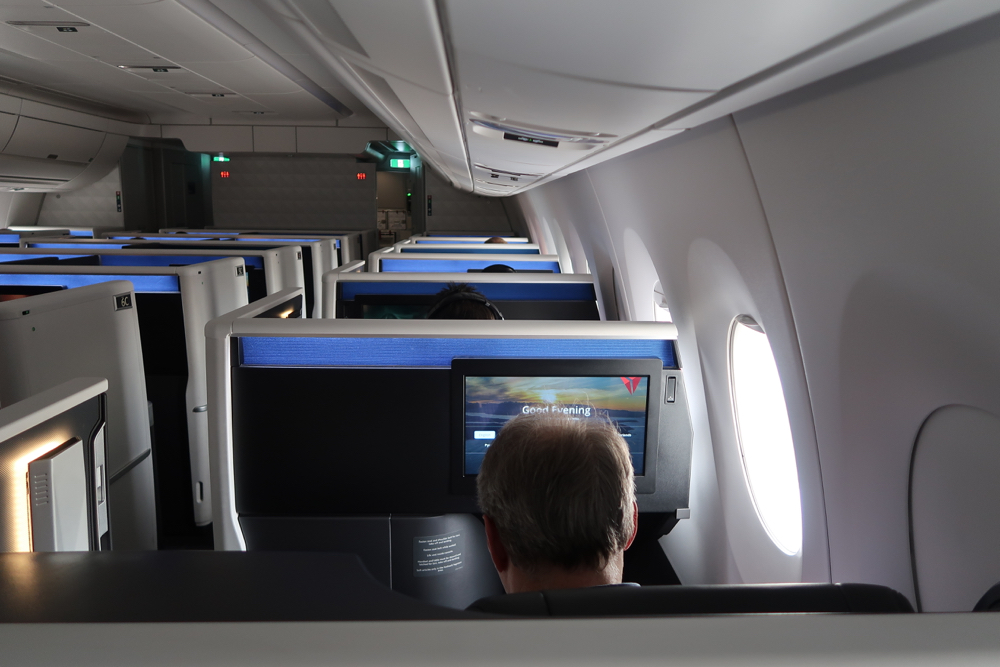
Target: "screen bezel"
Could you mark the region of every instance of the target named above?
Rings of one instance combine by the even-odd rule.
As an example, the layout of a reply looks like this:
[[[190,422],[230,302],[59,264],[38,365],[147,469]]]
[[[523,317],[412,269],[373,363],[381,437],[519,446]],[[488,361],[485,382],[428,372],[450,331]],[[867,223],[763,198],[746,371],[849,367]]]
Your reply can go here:
[[[452,361],[450,382],[451,462],[451,492],[460,495],[476,495],[476,475],[466,475],[464,471],[465,441],[465,378],[470,376],[547,377],[648,376],[646,439],[644,454],[644,475],[635,475],[636,492],[646,494],[655,492],[658,446],[660,406],[662,398],[662,384],[663,364],[659,358],[555,359],[485,359],[457,358]]]

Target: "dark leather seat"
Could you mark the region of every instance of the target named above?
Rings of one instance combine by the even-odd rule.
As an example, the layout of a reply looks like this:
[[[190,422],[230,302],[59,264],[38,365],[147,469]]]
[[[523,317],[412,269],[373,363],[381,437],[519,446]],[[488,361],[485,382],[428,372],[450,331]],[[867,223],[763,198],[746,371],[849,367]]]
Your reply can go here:
[[[973,611],[1000,611],[1000,582],[989,589],[976,604]]]
[[[469,606],[469,610],[497,614],[540,617],[633,616],[801,613],[912,613],[913,609],[907,598],[891,588],[869,584],[780,584],[770,585],[644,586],[614,586],[540,591],[482,598]]]

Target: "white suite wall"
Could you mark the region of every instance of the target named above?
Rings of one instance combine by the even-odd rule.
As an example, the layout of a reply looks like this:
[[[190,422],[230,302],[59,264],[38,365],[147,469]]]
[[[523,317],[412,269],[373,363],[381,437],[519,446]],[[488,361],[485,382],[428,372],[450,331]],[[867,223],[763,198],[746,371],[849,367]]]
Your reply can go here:
[[[992,19],[881,59],[719,121],[544,186],[524,195],[535,209],[558,211],[573,222],[594,254],[602,246],[626,284],[625,236],[634,233],[649,250],[679,330],[696,438],[692,487],[692,516],[661,542],[683,581],[752,580],[769,572],[746,566],[746,551],[761,546],[746,537],[731,464],[734,444],[725,367],[723,322],[729,313],[748,312],[764,325],[774,350],[788,406],[802,488],[804,527],[802,579],[870,582],[891,586],[913,598],[908,538],[907,483],[911,450],[919,427],[935,408],[957,402],[1000,414],[1000,345],[1000,273],[995,268],[1000,245],[1000,167],[996,147],[1000,141],[1000,20]],[[711,533],[725,522],[733,570],[717,551],[726,547]]]
[[[524,195],[536,212],[544,208],[553,218],[573,221],[595,259],[604,286],[608,276],[602,256],[616,267],[620,312],[639,317],[643,309],[629,299],[652,301],[653,280],[644,280],[645,296],[636,297],[626,260],[629,245],[644,244],[663,287],[679,331],[679,348],[690,398],[695,438],[691,500],[692,518],[681,522],[662,543],[682,581],[687,583],[743,581],[829,580],[821,491],[807,395],[790,314],[769,234],[733,122],[726,119],[552,183]],[[728,328],[734,316],[749,312],[765,325],[778,354],[784,386],[792,388],[788,402],[800,460],[807,482],[803,489],[807,526],[803,559],[785,557],[773,546],[758,523],[743,480],[735,439],[728,387]]]
[[[917,46],[736,116],[786,278],[810,385],[826,486],[834,579],[882,582],[912,596],[907,519],[908,464],[918,429],[931,412],[946,404],[965,404],[1000,414],[1000,345],[1000,273],[996,270],[1000,243],[1000,158],[1000,21],[993,19]]]

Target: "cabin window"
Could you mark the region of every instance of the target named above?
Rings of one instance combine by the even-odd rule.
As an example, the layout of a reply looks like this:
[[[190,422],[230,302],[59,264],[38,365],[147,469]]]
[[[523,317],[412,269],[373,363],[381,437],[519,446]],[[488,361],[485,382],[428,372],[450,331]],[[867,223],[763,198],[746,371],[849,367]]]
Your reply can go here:
[[[785,553],[794,554],[800,552],[802,541],[801,504],[793,444],[782,388],[773,354],[766,333],[753,318],[743,315],[733,320],[730,336],[730,375],[736,428],[746,480],[759,518],[772,541]]]
[[[672,323],[672,317],[669,310],[663,289],[659,280],[657,280],[653,287],[653,309],[654,321]]]

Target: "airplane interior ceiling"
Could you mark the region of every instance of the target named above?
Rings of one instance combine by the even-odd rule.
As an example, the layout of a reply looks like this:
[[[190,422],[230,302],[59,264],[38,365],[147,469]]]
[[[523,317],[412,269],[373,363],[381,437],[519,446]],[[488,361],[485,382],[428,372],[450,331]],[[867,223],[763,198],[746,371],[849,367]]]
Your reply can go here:
[[[0,4],[0,90],[12,96],[46,101],[126,122],[113,131],[142,136],[182,136],[167,127],[210,126],[216,128],[196,150],[247,150],[218,126],[317,126],[391,129],[458,188],[498,196],[514,194],[641,147],[1000,10],[1000,1],[930,0],[759,0],[750,4],[736,0],[602,3],[459,0],[394,0],[372,4],[341,0],[21,0]],[[45,91],[72,97],[51,102]]]

